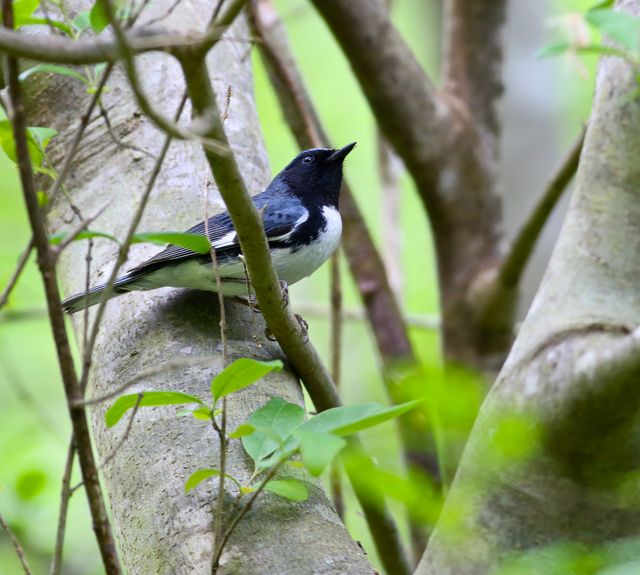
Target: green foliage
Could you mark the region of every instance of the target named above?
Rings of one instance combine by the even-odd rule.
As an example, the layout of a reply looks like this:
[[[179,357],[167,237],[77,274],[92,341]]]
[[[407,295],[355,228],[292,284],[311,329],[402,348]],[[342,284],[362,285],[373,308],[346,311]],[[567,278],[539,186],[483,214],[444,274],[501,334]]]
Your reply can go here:
[[[301,427],[301,431],[305,431],[317,433],[331,433],[338,436],[346,436],[377,425],[394,418],[414,408],[424,400],[420,399],[390,407],[385,407],[376,403],[354,406],[339,407],[326,410],[315,416]]]
[[[272,480],[267,483],[264,488],[265,490],[287,499],[298,502],[305,501],[308,497],[308,491],[305,485],[300,481],[293,479],[285,479],[283,480]]]
[[[19,80],[23,81],[33,75],[40,73],[51,73],[73,78],[78,80],[88,85],[88,82],[84,75],[73,69],[65,66],[45,63],[41,63],[24,70],[19,76]]]
[[[45,156],[45,151],[51,139],[57,135],[57,131],[53,129],[44,127],[29,127],[26,132],[28,151],[34,171],[44,173],[45,171],[42,166]],[[0,121],[0,146],[7,156],[15,163],[17,163],[17,156],[11,123],[7,119]]]
[[[290,438],[293,431],[301,425],[304,419],[304,411],[300,406],[290,403],[278,397],[272,397],[267,404],[254,412],[247,421],[256,429],[252,434],[243,436],[242,441],[243,446],[248,455],[252,458],[257,468],[267,456],[273,454],[276,449],[284,448],[286,441]]]
[[[196,487],[203,481],[209,478],[220,476],[220,472],[218,469],[210,468],[207,468],[198,470],[191,474],[185,483],[185,492],[188,493]],[[225,473],[225,477],[234,482],[239,489],[243,488],[236,478],[230,475]]]
[[[96,1],[90,12],[89,17],[89,21],[91,26],[93,30],[96,34],[100,34],[109,24],[109,20],[107,12],[104,4],[102,0],[96,0]]]
[[[586,13],[585,20],[600,32],[627,49],[633,53],[637,53],[640,48],[640,19],[624,12],[618,12],[611,9],[592,9]]]
[[[280,371],[284,365],[281,360],[265,361],[259,361],[248,358],[240,358],[232,363],[213,379],[211,383],[211,392],[215,402],[231,393],[247,387],[258,381],[272,371]]]
[[[114,426],[124,415],[128,410],[134,408],[137,403],[141,407],[176,405],[195,403],[203,403],[198,397],[181,392],[173,391],[147,391],[139,393],[130,394],[119,397],[113,405],[109,408],[105,414],[105,421],[108,427]],[[139,403],[138,398],[142,396]]]
[[[144,233],[138,233],[133,236],[132,243],[153,243],[163,245],[168,243],[182,247],[197,253],[206,254],[210,252],[211,247],[207,239],[203,236],[197,234],[173,232],[148,232]]]
[[[101,238],[108,239],[115,242],[119,244],[118,239],[114,236],[110,234],[103,232],[88,230],[84,230],[77,234],[73,241],[77,241],[86,239]],[[53,245],[57,245],[64,241],[68,234],[67,232],[60,232],[49,237],[49,242]]]
[[[16,492],[21,499],[26,501],[38,496],[44,491],[47,483],[47,476],[45,472],[39,469],[32,469],[22,473],[17,479],[15,486]]]
[[[346,445],[346,440],[329,433],[323,433],[303,430],[301,429],[296,432],[297,437],[300,442],[300,449],[304,465],[312,475],[319,476],[335,457]]]

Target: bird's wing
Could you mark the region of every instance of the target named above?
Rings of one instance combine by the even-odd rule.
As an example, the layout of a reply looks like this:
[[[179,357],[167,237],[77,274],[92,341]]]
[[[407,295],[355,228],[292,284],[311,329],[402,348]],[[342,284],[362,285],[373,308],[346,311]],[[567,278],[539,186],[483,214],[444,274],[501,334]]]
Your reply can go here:
[[[310,217],[307,209],[296,199],[284,201],[273,197],[271,202],[266,198],[262,201],[256,201],[257,197],[254,201],[257,207],[262,210],[263,223],[266,235],[270,245],[274,247],[285,244],[295,229]],[[229,214],[225,211],[208,219],[208,224],[209,239],[219,258],[236,257],[240,252],[239,242]],[[204,254],[200,254],[186,248],[170,244],[166,249],[129,271],[138,272],[167,263],[194,257],[208,257]],[[205,228],[204,221],[189,229],[187,233],[205,236]]]

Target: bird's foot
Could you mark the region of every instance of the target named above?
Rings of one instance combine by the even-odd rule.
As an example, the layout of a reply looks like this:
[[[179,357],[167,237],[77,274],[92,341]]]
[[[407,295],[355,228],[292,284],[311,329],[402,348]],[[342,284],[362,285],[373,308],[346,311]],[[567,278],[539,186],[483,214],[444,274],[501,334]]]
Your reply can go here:
[[[261,312],[256,296],[241,297],[243,296],[235,296],[233,299],[234,301],[250,308],[256,313],[261,313]]]
[[[304,343],[307,343],[309,340],[308,322],[299,314],[294,314],[294,316],[298,322],[301,329],[300,335],[303,339]]]

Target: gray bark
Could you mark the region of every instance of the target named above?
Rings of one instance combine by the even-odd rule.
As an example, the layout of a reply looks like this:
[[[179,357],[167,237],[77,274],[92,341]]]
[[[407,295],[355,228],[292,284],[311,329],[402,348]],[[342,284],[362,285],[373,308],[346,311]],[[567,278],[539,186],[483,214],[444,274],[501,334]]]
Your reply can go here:
[[[524,552],[539,561],[540,571],[544,573],[546,546],[570,541],[592,551],[636,536],[640,527],[640,513],[637,476],[639,460],[637,333],[631,333],[640,322],[640,191],[640,166],[637,160],[640,149],[640,100],[627,98],[637,86],[631,66],[618,58],[606,58],[600,63],[594,105],[569,213],[544,279],[509,357],[484,406],[471,437],[441,519],[418,570],[418,574],[458,575],[491,573],[506,560]],[[518,457],[502,457],[499,442],[513,417],[517,417],[523,437]],[[640,1],[618,1],[618,7],[639,16]]]
[[[212,526],[216,487],[213,479],[185,495],[183,483],[195,469],[218,466],[217,440],[208,423],[175,416],[176,408],[139,409],[130,434],[103,474],[123,564],[129,573],[209,573],[213,543]],[[211,366],[170,371],[141,381],[132,390],[176,389],[207,398],[211,378],[222,368],[218,305],[215,295],[181,290],[163,289],[120,297],[109,303],[94,355],[89,397],[101,396],[143,370],[177,358],[217,357]],[[373,572],[361,550],[349,537],[318,483],[309,480],[310,499],[303,503],[291,503],[267,493],[260,496],[231,539],[221,562],[223,573],[369,573]],[[74,202],[89,216],[108,201],[108,208],[90,227],[123,237],[154,160],[118,146],[110,139],[103,121],[96,116],[89,127],[67,184]],[[221,41],[210,54],[210,69],[223,110],[228,86],[233,88],[225,127],[249,188],[256,194],[268,184],[269,170],[254,104],[248,43],[234,40],[248,36],[243,22],[230,31],[234,41]],[[208,192],[212,213],[221,203],[201,149],[195,143],[173,142],[140,227],[142,231],[183,230],[203,218],[203,190]],[[59,166],[78,119],[88,100],[82,85],[61,77],[41,78],[30,86],[30,124],[55,127],[60,133],[50,146],[53,162]],[[163,136],[138,113],[121,69],[110,79],[104,100],[116,133],[125,140],[156,154]],[[259,316],[234,304],[227,304],[229,361],[242,356],[268,359],[281,356],[280,349],[264,339],[264,323]],[[166,55],[146,55],[138,59],[138,70],[148,94],[166,116],[173,116],[184,87],[179,66]],[[228,429],[232,430],[275,394],[302,405],[302,395],[297,380],[287,371],[267,377],[263,382],[230,398]],[[65,253],[57,269],[66,295],[84,289],[86,244],[75,243]],[[102,416],[110,401],[92,411],[95,444],[101,459],[109,455],[123,435],[126,422],[107,430]],[[183,3],[165,24],[182,30],[201,28],[211,15],[211,2]],[[91,282],[105,281],[116,258],[116,247],[108,241],[95,240],[91,265]],[[227,470],[242,481],[249,478],[252,468],[238,441],[231,441]],[[61,198],[52,207],[49,220],[51,234],[76,227],[68,203]],[[158,251],[158,246],[138,245],[132,247],[129,261],[134,265]],[[151,3],[146,18],[163,14],[172,2]],[[72,319],[79,342],[82,336],[82,313]],[[88,8],[75,1],[73,10]]]

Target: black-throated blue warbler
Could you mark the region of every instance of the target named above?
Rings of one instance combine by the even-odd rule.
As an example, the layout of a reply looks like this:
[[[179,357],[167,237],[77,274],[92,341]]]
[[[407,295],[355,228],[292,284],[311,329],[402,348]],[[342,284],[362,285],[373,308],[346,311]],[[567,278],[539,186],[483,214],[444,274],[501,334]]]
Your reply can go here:
[[[343,224],[338,210],[344,158],[356,147],[354,142],[340,149],[315,148],[301,152],[276,176],[266,190],[253,198],[254,205],[262,211],[263,223],[274,265],[280,280],[290,285],[311,274],[327,260],[339,244]],[[166,249],[117,279],[110,297],[137,290],[149,290],[167,286],[216,291],[216,282],[210,255],[200,254],[179,246],[169,245]],[[209,239],[215,251],[225,296],[247,296],[246,272],[242,261],[240,245],[228,212],[223,212],[208,219]],[[105,289],[103,284],[91,288],[88,294],[80,293],[65,300],[62,305],[67,313],[74,313],[99,302]],[[204,221],[189,229],[189,233],[205,235]]]

